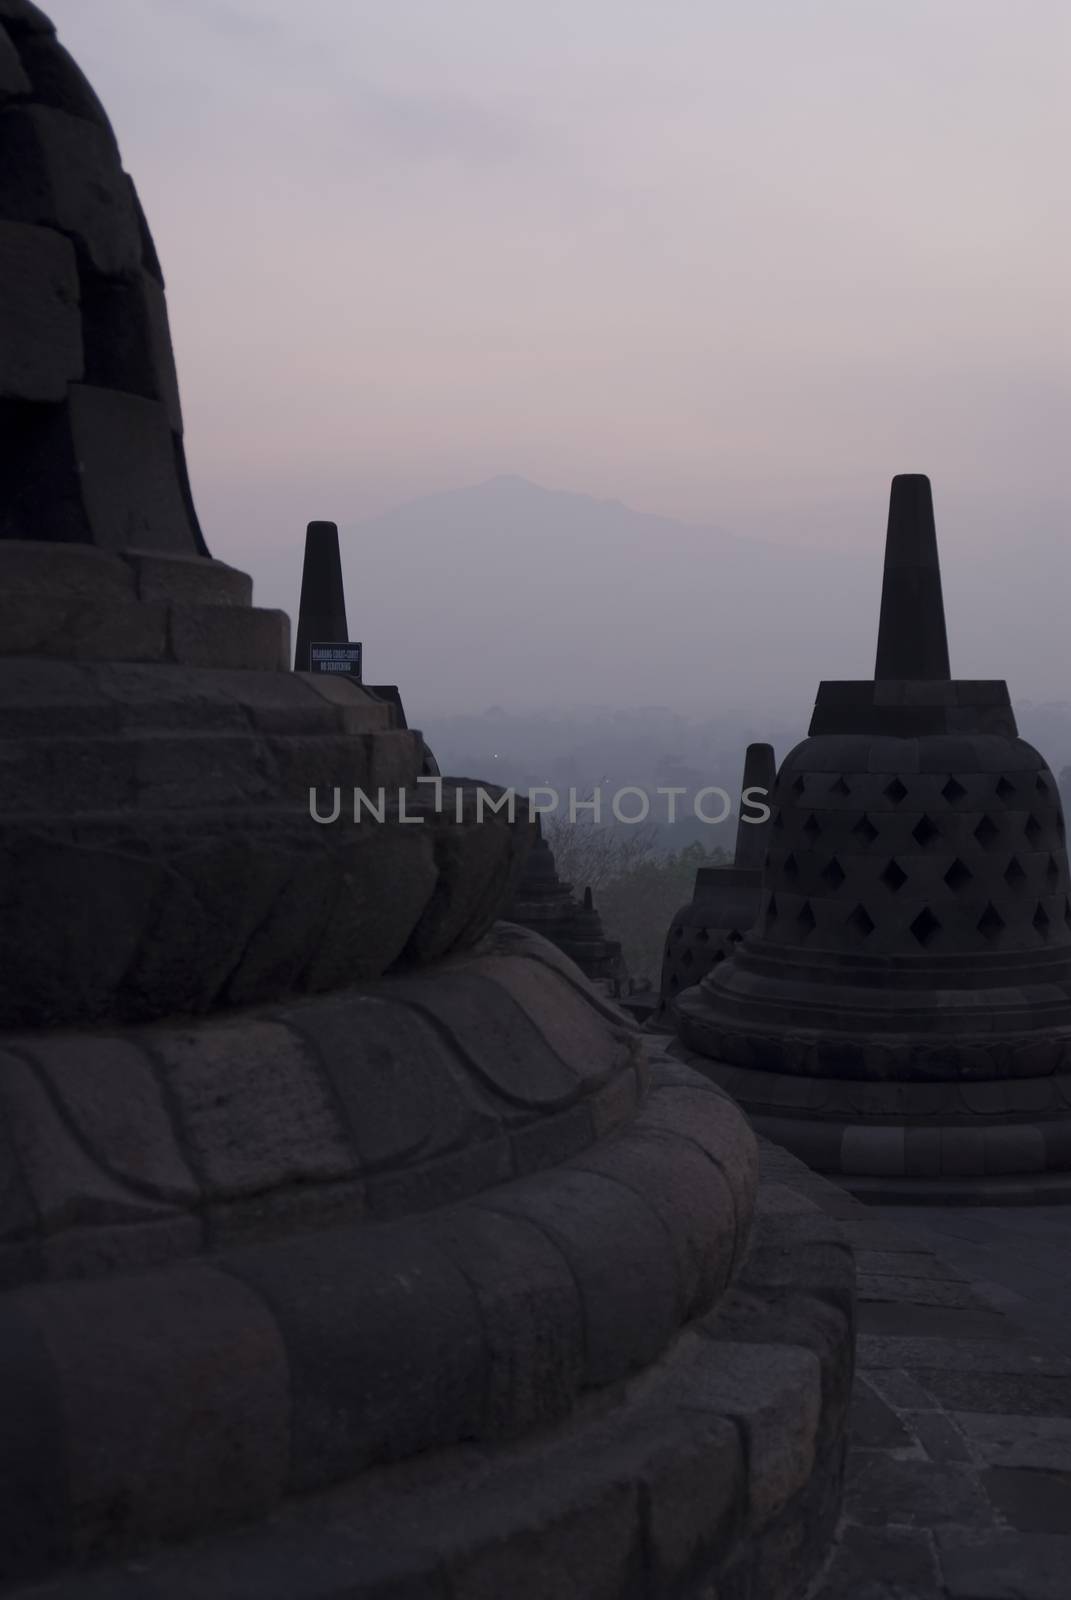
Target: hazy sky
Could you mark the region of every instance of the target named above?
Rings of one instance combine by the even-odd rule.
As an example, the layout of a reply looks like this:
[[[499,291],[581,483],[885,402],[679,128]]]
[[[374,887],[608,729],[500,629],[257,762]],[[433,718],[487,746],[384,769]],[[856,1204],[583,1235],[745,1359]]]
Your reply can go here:
[[[1062,538],[1067,534],[1071,253],[1067,203],[1071,6],[1060,0],[394,0],[46,0],[46,7],[106,103],[155,232],[167,279],[195,489],[210,547],[256,575],[259,599],[291,608],[303,523],[314,516],[351,524],[413,497],[505,473],[766,539],[825,544],[872,537],[892,472],[929,471],[940,491],[945,551]]]

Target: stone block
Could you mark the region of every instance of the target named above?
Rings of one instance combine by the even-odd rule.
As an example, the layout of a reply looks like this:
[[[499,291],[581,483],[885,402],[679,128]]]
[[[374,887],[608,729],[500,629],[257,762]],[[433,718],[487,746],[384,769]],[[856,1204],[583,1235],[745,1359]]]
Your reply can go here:
[[[947,1600],[1065,1600],[1071,1555],[1071,1536],[1064,1534],[1035,1534],[950,1528],[938,1531],[937,1548]]]
[[[573,1062],[591,1088],[608,1083],[619,1075],[629,1058],[629,1035],[624,1026],[615,1032],[587,1000],[542,966],[530,960],[498,957],[484,961],[476,960],[466,965],[469,971],[482,974],[510,994],[560,1058]]]
[[[230,1253],[227,1269],[253,1288],[270,1308],[284,1337],[291,1384],[292,1445],[289,1489],[299,1492],[354,1474],[371,1463],[403,1457],[418,1450],[476,1436],[483,1416],[487,1374],[486,1342],[475,1297],[462,1273],[423,1236],[423,1230],[403,1222],[373,1228],[357,1225]]]
[[[88,385],[73,385],[70,390],[70,436],[75,459],[80,465],[80,485],[87,523],[93,543],[109,549],[144,548],[197,554],[197,545],[176,471],[174,442],[163,404],[136,396]],[[212,665],[212,661],[189,660],[190,665]],[[217,664],[257,664],[222,661]]]
[[[341,842],[317,850],[296,848],[293,839],[281,840],[271,859],[280,876],[278,887],[249,933],[225,986],[231,1004],[276,998],[289,990],[313,993],[379,976],[398,959],[418,913],[433,891],[435,878],[431,847],[419,829],[374,828],[352,829]],[[265,877],[266,865],[263,853],[250,861],[256,884]]]
[[[955,1412],[953,1419],[966,1437],[977,1458],[987,1465],[1071,1474],[1071,1418],[1066,1416],[1012,1415],[971,1412]]]
[[[102,1168],[110,1170],[116,1177],[171,1203],[193,1206],[201,1193],[177,1142],[174,1128],[150,1060],[133,1040],[87,1033],[79,1035],[29,1035],[17,1046],[34,1064],[77,1133]]]
[[[66,396],[68,384],[82,379],[84,366],[77,267],[74,250],[68,239],[49,228],[2,221],[0,229],[0,399],[39,402],[57,402]],[[3,55],[0,51],[0,75],[3,69]]]
[[[964,1465],[895,1458],[880,1451],[853,1452],[846,1484],[845,1513],[850,1521],[872,1527],[898,1526],[935,1529],[965,1524],[981,1528],[994,1525],[994,1515],[972,1469]]]
[[[0,102],[9,97],[17,97],[28,93],[30,89],[30,82],[21,63],[19,53],[15,48],[5,28],[0,23]]]
[[[104,1277],[120,1273],[141,1272],[179,1258],[197,1255],[204,1245],[204,1222],[200,1215],[189,1214],[140,1223],[125,1221],[120,1224],[74,1227],[43,1238],[41,1245],[41,1267],[34,1277],[49,1280]]]
[[[173,661],[186,666],[285,672],[289,660],[290,646],[290,619],[281,611],[238,608],[216,604],[173,604],[170,608],[170,652]]]
[[[133,570],[138,597],[142,602],[186,605],[251,606],[252,580],[249,575],[222,562],[197,556],[125,549],[122,556]]]
[[[6,598],[40,599],[45,593],[54,600],[87,601],[112,605],[133,603],[136,597],[132,576],[125,563],[115,555],[87,544],[32,540],[4,539],[0,546],[0,590]],[[34,668],[34,682],[42,669]]]
[[[4,652],[22,656],[49,656],[85,661],[122,660],[152,662],[164,660],[167,641],[167,614],[165,608],[122,603],[100,608],[90,603],[55,599],[46,594],[38,597],[0,597],[0,635]]]
[[[575,1277],[582,1300],[587,1331],[585,1384],[608,1384],[651,1362],[668,1341],[677,1324],[679,1298],[676,1273],[661,1220],[649,1202],[607,1177],[570,1168],[519,1182],[471,1203],[477,1208],[522,1219],[544,1234],[563,1254]]]
[[[87,1150],[58,1112],[38,1076],[24,1060],[9,1052],[0,1057],[0,1099],[18,1161],[34,1203],[39,1225],[45,1232],[93,1223],[137,1223],[175,1215],[172,1202],[117,1175],[105,1155]]]
[[[72,1555],[84,1561],[104,1550],[119,1551],[265,1512],[281,1495],[287,1467],[287,1369],[279,1332],[259,1298],[226,1274],[197,1266],[107,1281],[43,1286],[20,1290],[16,1298],[53,1368],[56,1399],[66,1422],[66,1448],[56,1454],[65,1463]]]
[[[463,1048],[452,1048],[422,1015],[379,994],[358,993],[292,1008],[278,1015],[307,1042],[346,1121],[347,1131],[362,1171],[367,1174],[434,1157],[499,1133],[499,1120],[492,1102],[484,1099],[468,1077]]]
[[[995,1466],[982,1471],[980,1481],[988,1499],[1005,1523],[1023,1532],[1060,1534],[1071,1525],[1071,1475],[1065,1470]]]
[[[116,276],[135,272],[140,263],[142,245],[128,183],[120,165],[110,133],[95,124],[48,106],[30,106],[7,110],[0,119],[0,136],[6,154],[0,179],[0,213],[13,220],[53,227],[74,238],[83,247],[96,270]]]
[[[287,1027],[266,1021],[247,1019],[229,1024],[155,1033],[152,1045],[190,1157],[208,1193],[219,1199],[268,1191],[294,1182],[319,1183],[355,1176],[356,1161],[334,1100],[307,1045]]]
[[[558,1165],[589,1147],[595,1138],[590,1105],[583,1102],[560,1113],[542,1117],[513,1129],[510,1135],[514,1174],[522,1177],[546,1167]]]
[[[369,1209],[377,1218],[390,1219],[448,1206],[508,1181],[513,1175],[510,1143],[506,1137],[501,1136],[476,1143],[431,1160],[370,1176],[366,1183]]]
[[[705,1359],[684,1365],[672,1378],[672,1389],[689,1408],[732,1419],[743,1431],[748,1472],[749,1517],[753,1532],[769,1523],[809,1481],[815,1464],[815,1448],[822,1407],[820,1364],[811,1350],[776,1345],[715,1340],[717,1361],[710,1359],[710,1342],[698,1337],[697,1344]]]
[[[450,1036],[458,1053],[465,1053],[479,1080],[497,1097],[518,1107],[545,1110],[561,1109],[578,1100],[582,1085],[571,1059],[563,1060],[552,1048],[541,1031],[510,995],[489,978],[460,969],[445,983],[424,977],[399,976],[396,987],[400,1000],[425,1012],[440,1031]]]
[[[96,124],[115,141],[110,122],[98,97],[79,67],[58,40],[43,33],[23,35],[20,45],[21,58],[32,84],[33,99],[37,103]]]
[[[54,25],[44,12],[30,0],[0,0],[0,21],[13,36],[18,37],[55,33]]]
[[[83,267],[81,274],[81,294],[85,349],[86,382],[92,386],[118,390],[162,403],[171,430],[178,435],[182,433],[182,417],[163,289],[144,268],[133,276],[118,277]]]
[[[14,1296],[5,1296],[0,1311],[0,1370],[3,1374],[2,1397],[4,1423],[0,1431],[0,1578],[6,1583],[35,1576],[70,1553],[65,1465],[66,1429],[54,1373],[32,1323],[16,1305]]]
[[[720,1168],[682,1134],[675,1137],[666,1132],[645,1132],[638,1128],[619,1138],[601,1143],[573,1160],[571,1165],[586,1172],[599,1173],[642,1196],[659,1217],[666,1232],[675,1266],[678,1295],[678,1320],[683,1323],[709,1309],[728,1285],[736,1247],[736,1201]]]
[[[428,1241],[464,1275],[477,1299],[484,1335],[487,1369],[479,1437],[489,1439],[516,1435],[567,1414],[583,1381],[585,1333],[582,1300],[568,1263],[551,1241],[537,1228],[520,1218],[464,1205],[428,1217],[426,1225]]]

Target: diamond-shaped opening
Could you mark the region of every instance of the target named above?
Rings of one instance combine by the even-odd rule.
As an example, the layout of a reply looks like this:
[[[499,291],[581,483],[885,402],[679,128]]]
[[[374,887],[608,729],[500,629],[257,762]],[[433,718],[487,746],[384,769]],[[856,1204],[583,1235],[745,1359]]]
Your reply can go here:
[[[678,925],[673,931],[673,939],[676,941],[680,941],[684,936],[684,929],[683,925]]]
[[[910,925],[910,931],[921,946],[927,946],[939,931],[941,926],[938,918],[932,913],[928,907],[924,907],[922,911],[917,915]]]
[[[859,904],[854,909],[847,920],[848,925],[861,940],[869,936],[876,925],[863,905]]]
[[[1043,905],[1039,901],[1032,920],[1034,928],[1043,939],[1047,939],[1050,925],[1050,919]]]
[[[950,804],[955,804],[966,796],[967,790],[954,776],[950,776],[941,792],[944,799]]]
[[[985,938],[992,940],[996,938],[1005,927],[1005,921],[990,901],[986,906],[976,926],[978,930]]]
[[[832,889],[837,889],[844,880],[846,875],[839,862],[834,855],[822,870],[821,877]]]
[[[725,952],[719,951],[714,954],[712,966],[715,966],[722,962],[725,958]]]
[[[837,794],[843,796],[847,796],[851,794],[851,789],[843,775],[839,775],[831,786],[831,793]]]
[[[1029,814],[1024,825],[1024,831],[1028,839],[1031,843],[1035,843],[1042,831],[1041,825],[1037,818]]]
[[[936,838],[940,837],[940,831],[937,826],[927,815],[923,815],[912,830],[912,834],[918,844],[923,848],[927,846]]]
[[[784,828],[783,816],[779,807],[774,813],[771,824],[772,828],[779,830]]]
[[[982,848],[988,848],[999,835],[999,829],[996,823],[987,814],[982,816],[974,831],[974,837]]]
[[[686,949],[682,957],[682,966],[689,971],[694,964],[694,956],[692,950]]]
[[[740,942],[743,936],[739,930],[734,928],[730,929],[726,937],[728,943],[734,944]]]
[[[1058,867],[1054,857],[1050,854],[1046,871],[1046,885],[1050,892],[1054,891],[1058,884],[1060,875]]]
[[[894,859],[890,859],[880,875],[881,880],[892,893],[898,892],[907,880],[907,874]]]
[[[883,792],[894,804],[898,804],[908,795],[908,789],[898,777],[894,777],[886,786]]]
[[[1011,886],[1016,886],[1025,879],[1026,873],[1017,858],[1013,856],[1010,860],[1003,876],[1006,882]]]
[[[812,811],[803,825],[803,831],[809,836],[812,841],[821,833],[821,825]]]
[[[813,931],[816,924],[816,919],[809,901],[804,902],[796,918],[801,937],[805,938]]]
[[[1049,792],[1049,786],[1045,778],[1040,774],[1036,777],[1035,786],[1037,792],[1042,795],[1047,796]]]
[[[871,844],[878,836],[878,830],[865,813],[852,829],[852,833],[866,844]]]
[[[792,786],[793,791],[798,797],[803,795],[805,788],[805,778],[801,775],[796,778]]]
[[[708,945],[710,938],[709,931],[704,928],[699,930],[697,937],[697,943],[704,945]]]
[[[957,892],[972,880],[973,875],[963,862],[957,858],[950,866],[944,875],[944,880],[950,889]]]
[[[998,780],[996,786],[996,794],[999,799],[1006,801],[1012,797],[1016,792],[1014,784],[1002,775]]]
[[[783,876],[790,882],[795,882],[799,876],[799,866],[794,854],[790,852],[786,857],[783,863],[782,870]]]
[[[778,918],[778,907],[775,896],[771,895],[768,902],[765,913],[765,924],[768,929],[771,928]]]

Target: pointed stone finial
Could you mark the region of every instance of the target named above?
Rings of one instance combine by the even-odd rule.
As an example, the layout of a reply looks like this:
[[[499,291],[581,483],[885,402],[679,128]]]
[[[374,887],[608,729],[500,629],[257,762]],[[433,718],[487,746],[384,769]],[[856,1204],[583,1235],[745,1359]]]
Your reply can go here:
[[[752,743],[747,747],[741,793],[741,802],[735,846],[734,867],[762,868],[765,855],[768,821],[746,820],[755,816],[754,806],[744,806],[743,797],[750,789],[764,790],[767,798],[772,791],[776,774],[776,765],[773,747],[767,743]],[[764,803],[764,797],[755,796],[757,802]]]
[[[875,679],[926,680],[949,679],[950,670],[930,479],[918,473],[895,476],[892,481],[875,674]]]
[[[348,640],[348,631],[337,524],[313,520],[307,527],[295,654],[295,671],[309,671],[309,647],[315,641],[341,643]]]

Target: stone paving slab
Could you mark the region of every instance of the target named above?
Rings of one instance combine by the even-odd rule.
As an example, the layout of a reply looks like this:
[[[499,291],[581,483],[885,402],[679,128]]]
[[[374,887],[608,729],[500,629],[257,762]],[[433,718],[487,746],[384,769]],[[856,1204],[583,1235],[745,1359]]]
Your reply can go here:
[[[860,1314],[844,1513],[826,1568],[809,1588],[807,1600],[1068,1600],[1071,1583],[1071,1207],[868,1207],[850,1198],[773,1146],[762,1147],[763,1170],[837,1219],[856,1252]]]

